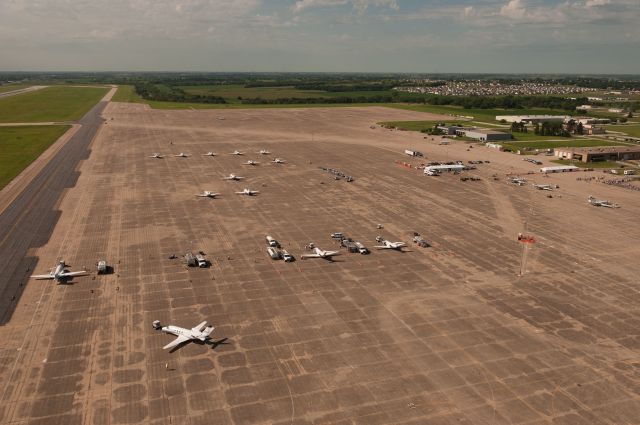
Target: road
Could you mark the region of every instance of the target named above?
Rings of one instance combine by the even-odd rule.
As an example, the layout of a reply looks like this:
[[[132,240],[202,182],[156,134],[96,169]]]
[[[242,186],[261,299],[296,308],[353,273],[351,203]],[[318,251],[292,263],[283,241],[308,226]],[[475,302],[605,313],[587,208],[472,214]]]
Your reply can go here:
[[[30,250],[45,244],[49,238],[60,216],[56,206],[65,190],[74,186],[79,176],[77,169],[80,161],[88,158],[90,151],[89,147],[103,121],[101,114],[108,102],[107,97],[92,108],[79,122],[81,127],[33,179],[5,210],[0,213],[0,325],[4,324],[10,319],[24,289],[24,285],[37,261],[37,257],[29,255]]]
[[[7,97],[11,96],[30,92],[42,89],[48,86],[32,86],[25,88],[11,91],[7,92],[0,93],[0,97]]]

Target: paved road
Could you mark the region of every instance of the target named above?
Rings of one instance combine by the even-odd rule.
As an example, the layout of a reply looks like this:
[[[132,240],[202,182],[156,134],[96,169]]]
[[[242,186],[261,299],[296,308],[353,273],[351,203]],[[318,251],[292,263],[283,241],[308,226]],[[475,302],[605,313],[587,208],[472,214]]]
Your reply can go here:
[[[90,152],[89,145],[103,122],[101,114],[108,102],[102,100],[79,121],[82,126],[77,132],[58,152],[40,172],[0,215],[0,326],[10,319],[23,291],[25,284],[37,261],[37,257],[28,255],[29,250],[43,245],[48,241],[61,213],[54,208],[64,190],[74,186],[79,176],[76,170],[80,161],[87,158]]]
[[[42,89],[48,86],[32,86],[25,88],[11,91],[7,92],[0,93],[0,97],[6,97],[34,91]]]

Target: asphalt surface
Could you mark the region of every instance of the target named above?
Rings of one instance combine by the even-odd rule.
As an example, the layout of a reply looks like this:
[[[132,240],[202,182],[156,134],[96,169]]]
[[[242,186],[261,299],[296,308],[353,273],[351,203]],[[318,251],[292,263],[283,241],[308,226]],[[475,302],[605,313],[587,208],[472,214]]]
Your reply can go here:
[[[101,101],[86,114],[79,122],[82,126],[74,136],[60,150],[14,201],[0,215],[0,325],[4,325],[10,319],[24,289],[24,285],[33,271],[38,258],[28,254],[30,250],[41,246],[47,242],[61,214],[55,207],[65,190],[74,186],[79,176],[77,168],[81,160],[88,158],[90,151],[89,147],[103,121],[101,114],[108,102]]]

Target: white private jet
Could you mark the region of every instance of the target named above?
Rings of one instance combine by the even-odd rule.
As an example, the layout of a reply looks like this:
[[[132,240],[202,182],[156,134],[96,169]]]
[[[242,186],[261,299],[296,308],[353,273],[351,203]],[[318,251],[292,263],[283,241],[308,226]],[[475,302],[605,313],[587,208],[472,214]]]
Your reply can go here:
[[[186,154],[182,152],[176,155],[172,155],[175,157],[180,157],[185,158],[189,156],[189,155]]]
[[[204,156],[208,156],[212,157],[216,156],[216,153],[210,151],[205,154],[202,155]]]
[[[299,257],[302,259],[313,258],[320,258],[324,259],[331,260],[333,256],[337,256],[340,255],[340,251],[326,251],[316,247],[313,248],[313,253],[307,254],[303,254]]]
[[[262,155],[267,155],[271,153],[271,152],[265,149],[261,149],[258,153]]]
[[[164,157],[158,153],[152,153],[154,154],[148,157],[151,158],[156,158],[161,159]]]
[[[177,336],[175,340],[163,347],[163,349],[173,349],[182,344],[191,341],[199,341],[203,343],[206,343],[210,341],[210,334],[214,331],[214,326],[207,326],[207,321],[204,321],[195,327],[188,329],[171,325],[160,328],[163,332]]]
[[[522,186],[526,184],[527,180],[523,178],[518,177],[514,177],[510,179],[510,182],[519,186]]]
[[[380,249],[393,249],[401,251],[404,246],[405,248],[406,244],[407,243],[401,242],[391,242],[381,238],[376,238],[377,241],[383,245],[374,246],[375,248]]]
[[[282,164],[286,163],[286,161],[280,158],[274,158],[272,162],[271,160],[271,163],[278,164]]]
[[[58,262],[55,268],[50,271],[49,274],[41,275],[33,275],[29,277],[40,280],[47,279],[52,279],[58,282],[63,282],[68,278],[76,276],[86,275],[89,273],[86,271],[70,272],[66,271],[67,266],[63,260]]]
[[[536,189],[541,190],[552,191],[553,189],[554,188],[550,185],[546,184],[532,184],[532,186]]]
[[[236,150],[235,150],[231,153],[229,154],[232,155],[243,155],[245,154],[240,151]]]
[[[249,165],[254,166],[259,164],[259,162],[252,160],[247,160],[246,162],[241,165]]]
[[[595,198],[589,195],[588,199],[588,203],[589,203],[594,206],[600,207],[615,208],[619,208],[618,204],[613,203],[606,200],[600,200]]]
[[[219,193],[215,193],[210,191],[205,191],[201,194],[194,195],[198,197],[214,198],[220,195]]]
[[[258,191],[256,191],[245,188],[244,190],[239,192],[234,192],[237,194],[251,196],[261,193]]]
[[[244,177],[238,176],[232,173],[229,176],[223,177],[223,180],[233,180],[238,181],[244,179]]]

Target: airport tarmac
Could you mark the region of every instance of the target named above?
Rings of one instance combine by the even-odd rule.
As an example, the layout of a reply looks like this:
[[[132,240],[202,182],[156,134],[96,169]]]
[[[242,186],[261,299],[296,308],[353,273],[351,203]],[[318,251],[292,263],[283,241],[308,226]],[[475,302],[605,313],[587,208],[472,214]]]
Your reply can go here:
[[[80,164],[76,185],[65,191],[58,205],[59,218],[50,238],[27,255],[38,258],[33,270],[24,270],[24,290],[10,319],[0,328],[1,423],[30,424],[582,424],[636,424],[640,414],[640,295],[637,277],[638,227],[634,225],[640,202],[637,191],[575,180],[585,172],[545,176],[525,174],[540,168],[513,155],[456,141],[444,147],[418,133],[371,128],[378,121],[440,118],[419,113],[381,107],[183,111],[153,110],[138,104],[110,103],[102,114],[107,121],[92,144],[90,156]],[[372,248],[376,235],[409,244],[407,251],[375,250],[369,255],[343,253],[333,261],[299,259],[309,241],[324,249],[338,249],[330,234],[339,230]],[[215,326],[213,346],[189,344],[171,354],[161,348],[175,337],[153,330],[153,320],[189,328],[206,319]],[[424,151],[428,161],[491,160],[466,174],[429,177],[395,162],[420,162],[401,154],[407,147]],[[79,270],[105,258],[114,268],[114,274],[77,278],[65,285],[26,280],[29,273],[45,273],[60,257]],[[268,233],[299,260],[288,264],[267,258],[265,237]],[[169,255],[204,251],[212,267],[191,270]],[[526,175],[530,182],[560,185],[552,193],[507,183],[507,173]],[[595,208],[586,203],[589,194],[619,203],[620,209]],[[355,182],[336,181],[318,166],[333,167],[355,178]],[[433,245],[423,249],[410,243],[414,230]],[[518,231],[535,236],[535,244],[519,243]],[[197,198],[204,189],[222,193],[219,199]],[[261,192],[253,198],[234,194],[246,187]],[[247,177],[241,182],[222,181],[230,172]],[[240,165],[249,158],[262,161],[256,168]],[[463,175],[480,176],[480,181],[460,181]],[[268,164],[273,157],[285,158],[286,164]],[[235,149],[247,152],[244,156],[227,155]],[[148,158],[154,151],[166,156],[162,159]],[[255,153],[269,148],[270,157]],[[191,157],[172,157],[181,151]]]

